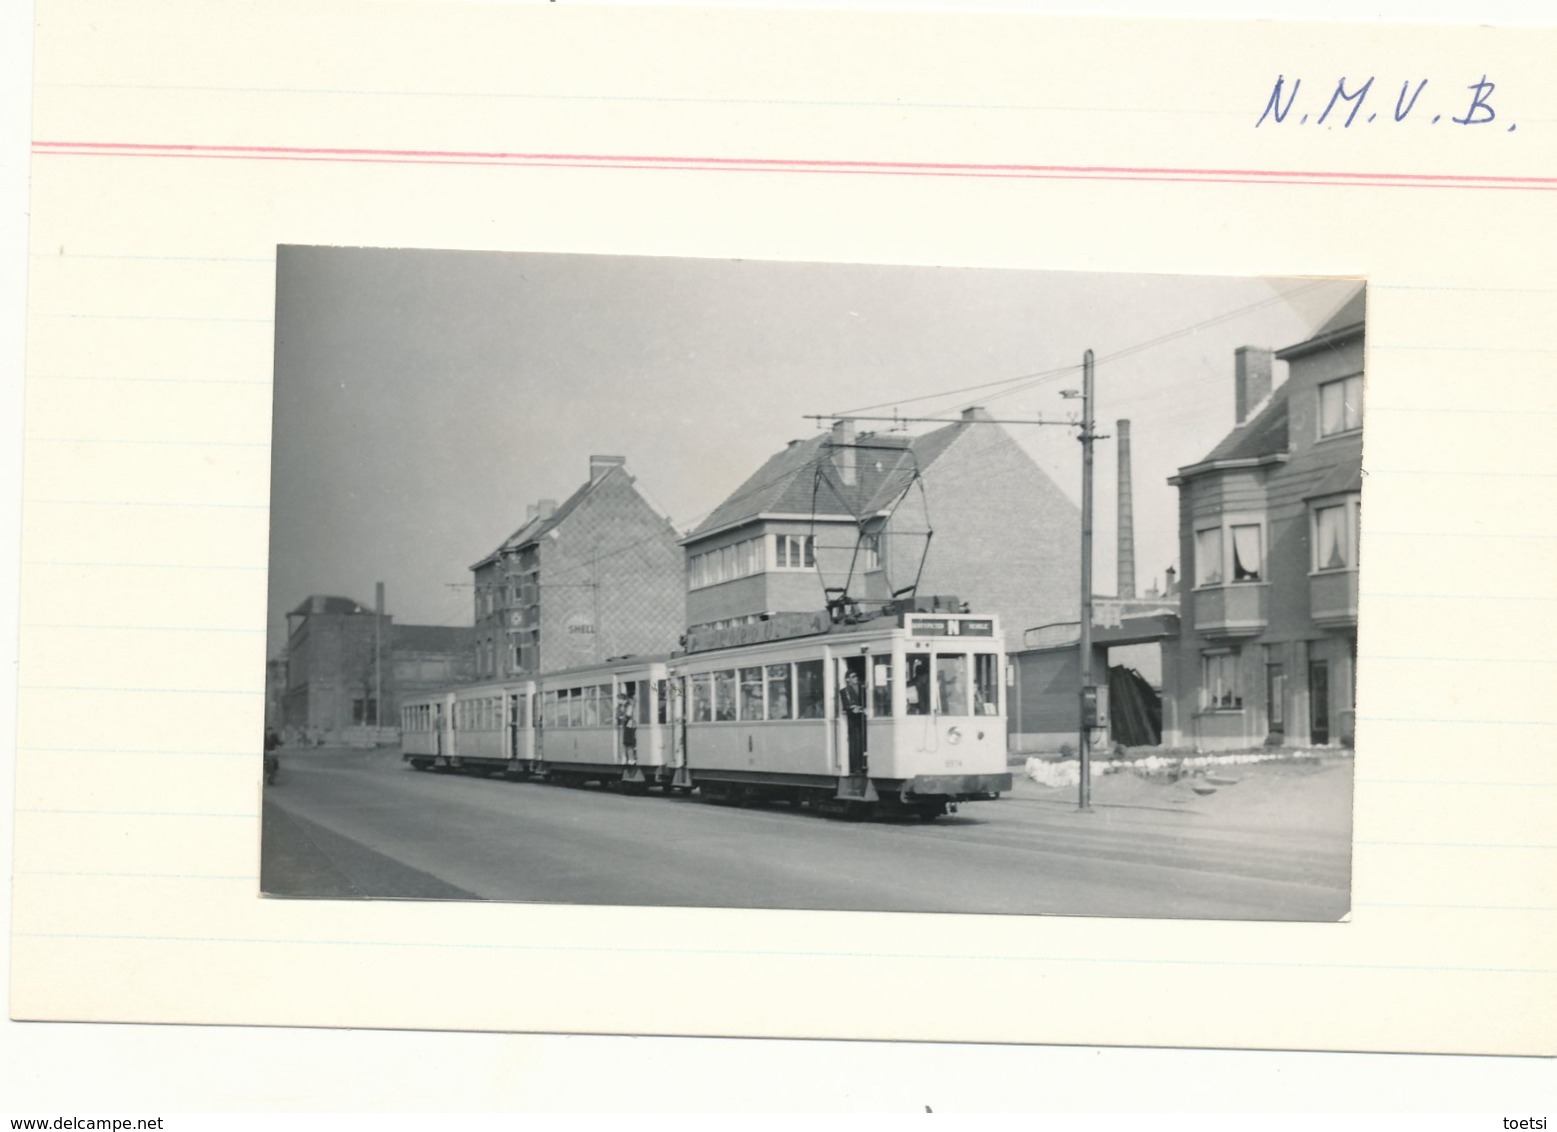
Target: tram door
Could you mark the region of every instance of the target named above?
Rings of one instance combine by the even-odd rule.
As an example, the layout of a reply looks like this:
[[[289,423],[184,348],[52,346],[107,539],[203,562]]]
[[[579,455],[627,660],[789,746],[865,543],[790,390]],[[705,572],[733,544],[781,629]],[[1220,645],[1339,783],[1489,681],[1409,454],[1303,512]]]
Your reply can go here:
[[[511,760],[522,758],[521,732],[522,716],[521,710],[522,693],[511,693],[508,698],[507,743],[507,758]]]
[[[673,676],[668,682],[670,687],[669,717],[672,742],[673,766],[682,767],[688,766],[688,734],[687,730],[688,678],[683,675]]]
[[[838,711],[846,758],[847,773],[851,776],[865,774],[868,768],[867,747],[868,687],[865,655],[840,657],[838,673]]]
[[[534,701],[531,705],[531,722],[534,735],[534,744],[533,759],[538,764],[544,762],[545,736],[545,718],[546,706],[550,701],[545,698],[555,694],[542,691],[539,682],[534,687]]]

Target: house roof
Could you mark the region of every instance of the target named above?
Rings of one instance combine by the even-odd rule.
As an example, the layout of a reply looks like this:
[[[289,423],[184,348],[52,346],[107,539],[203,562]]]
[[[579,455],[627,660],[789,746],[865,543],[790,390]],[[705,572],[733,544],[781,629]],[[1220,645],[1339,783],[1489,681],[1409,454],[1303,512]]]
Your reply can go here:
[[[1288,390],[1285,383],[1274,391],[1260,410],[1225,436],[1200,463],[1258,459],[1288,451]]]
[[[1362,334],[1365,322],[1365,286],[1359,285],[1321,327],[1310,337],[1298,343],[1275,351],[1275,357],[1282,360],[1288,360],[1319,351]]]
[[[500,556],[504,551],[515,551],[534,543],[551,531],[564,523],[590,493],[613,475],[628,475],[623,466],[615,465],[604,473],[584,483],[549,516],[530,519],[495,549],[472,566],[473,570],[489,563]]]
[[[1343,460],[1332,468],[1305,498],[1313,498],[1361,491],[1361,455],[1357,454]]]
[[[1314,337],[1324,337],[1346,328],[1363,323],[1365,316],[1365,287],[1359,286],[1333,315],[1316,332]]]
[[[718,530],[741,525],[764,515],[846,514],[861,516],[886,510],[912,483],[915,472],[925,470],[968,428],[969,421],[958,421],[917,437],[863,433],[855,439],[856,475],[854,484],[843,484],[831,458],[836,450],[830,432],[794,442],[772,456],[697,526],[684,541],[691,541]]]
[[[1201,460],[1180,470],[1180,476],[1191,475],[1209,465],[1225,462],[1259,460],[1285,453],[1289,450],[1288,415],[1288,385],[1284,383],[1276,388],[1257,412],[1230,432]],[[1276,352],[1276,356],[1285,360],[1326,347],[1360,332],[1365,319],[1365,287],[1359,286],[1312,336],[1302,342]],[[1335,491],[1348,490],[1339,486]]]
[[[329,595],[311,595],[292,611],[291,616],[300,616],[330,614],[335,615],[364,614],[373,612],[352,599]]]

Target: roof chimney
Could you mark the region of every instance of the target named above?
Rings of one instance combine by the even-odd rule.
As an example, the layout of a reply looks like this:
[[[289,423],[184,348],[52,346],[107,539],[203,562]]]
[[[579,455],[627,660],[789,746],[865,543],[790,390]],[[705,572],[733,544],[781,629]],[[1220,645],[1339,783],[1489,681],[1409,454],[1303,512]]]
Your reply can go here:
[[[1170,565],[1165,572],[1165,596],[1174,596],[1177,591],[1177,573],[1176,568]]]
[[[982,406],[970,406],[961,411],[961,417],[963,421],[986,420],[990,419]]]
[[[1135,567],[1133,537],[1133,500],[1131,470],[1130,420],[1117,420],[1118,482],[1117,519],[1117,577],[1116,584],[1118,596],[1123,599],[1135,599]]]
[[[556,500],[552,499],[540,499],[535,506],[535,517],[543,520],[548,519],[555,513],[557,506]]]
[[[590,455],[590,479],[592,484],[597,482],[614,468],[624,466],[626,462],[625,456],[603,455]]]
[[[1265,400],[1272,388],[1272,350],[1245,346],[1235,350],[1235,423],[1241,425],[1246,421],[1251,410]]]
[[[833,460],[841,481],[844,485],[851,486],[856,483],[856,465],[857,453],[853,446],[855,441],[855,425],[852,419],[844,419],[833,422],[832,430]]]

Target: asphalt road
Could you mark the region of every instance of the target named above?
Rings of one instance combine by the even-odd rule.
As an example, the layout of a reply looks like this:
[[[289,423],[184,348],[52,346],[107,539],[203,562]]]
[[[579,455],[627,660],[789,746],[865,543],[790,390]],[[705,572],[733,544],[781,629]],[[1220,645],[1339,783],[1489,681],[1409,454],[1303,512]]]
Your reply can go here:
[[[1199,815],[1145,806],[1097,806],[1091,813],[1016,793],[992,802],[970,803],[933,823],[835,820],[783,806],[737,809],[686,798],[665,798],[410,770],[392,753],[331,751],[284,754],[281,781],[265,791],[261,889],[276,896],[481,899],[590,904],[1305,920],[1337,921],[1349,909],[1350,849],[1345,834],[1209,823]]]

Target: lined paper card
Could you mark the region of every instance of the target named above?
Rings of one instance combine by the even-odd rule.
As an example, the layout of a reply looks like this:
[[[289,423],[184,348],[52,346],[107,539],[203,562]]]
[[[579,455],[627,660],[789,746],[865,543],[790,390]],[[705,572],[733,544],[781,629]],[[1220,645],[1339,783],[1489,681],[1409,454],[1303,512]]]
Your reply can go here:
[[[27,1019],[1534,1054],[1554,1049],[1554,656],[1554,452],[1549,247],[1557,180],[1549,30],[1064,20],[1028,16],[323,3],[43,0],[39,8],[33,159],[12,1012]],[[1365,278],[1368,394],[1351,914],[1340,924],[445,902],[263,900],[258,882],[278,247],[299,245],[1217,276]]]

